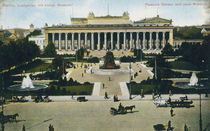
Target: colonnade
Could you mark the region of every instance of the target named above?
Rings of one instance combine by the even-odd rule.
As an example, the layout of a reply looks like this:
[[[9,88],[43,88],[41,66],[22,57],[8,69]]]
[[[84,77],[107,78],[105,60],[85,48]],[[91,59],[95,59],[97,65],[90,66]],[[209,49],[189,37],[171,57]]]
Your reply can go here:
[[[168,41],[171,34],[168,30],[166,31],[155,31],[127,32],[77,32],[61,33],[47,33],[48,37],[48,41],[52,41],[56,46],[57,49],[60,50],[64,49],[67,50],[74,50],[82,48],[88,48],[92,50],[108,50],[106,49],[112,50],[116,49],[118,50],[122,49],[127,50],[133,49],[152,50],[161,50],[165,45]],[[75,40],[75,35],[77,35],[76,39]],[[166,36],[168,32],[168,37],[166,37]],[[56,37],[55,36],[57,35],[57,39],[55,39]],[[50,38],[49,36],[50,34],[51,36]],[[64,36],[64,38],[62,37],[60,36]],[[114,36],[115,33],[115,38]]]

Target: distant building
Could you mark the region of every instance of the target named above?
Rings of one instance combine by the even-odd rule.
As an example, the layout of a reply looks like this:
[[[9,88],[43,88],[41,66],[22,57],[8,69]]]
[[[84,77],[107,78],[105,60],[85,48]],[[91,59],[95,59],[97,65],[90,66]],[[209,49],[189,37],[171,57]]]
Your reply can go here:
[[[201,32],[203,35],[204,36],[210,35],[210,25],[202,25],[201,28],[202,28]]]
[[[43,29],[41,32],[42,34],[41,35],[33,36],[29,37],[29,41],[34,41],[36,45],[37,43],[37,47],[38,45],[39,47],[42,52],[45,48],[45,34]]]
[[[161,18],[158,15],[155,17],[138,21],[131,22],[128,13],[124,12],[122,16],[111,16],[109,15],[96,17],[92,11],[87,18],[71,18],[72,25],[62,25],[47,27],[45,27],[45,41],[47,46],[49,41],[55,44],[56,49],[60,52],[65,51],[76,50],[82,48],[82,47],[91,50],[124,50],[141,49],[145,52],[161,52],[166,43],[173,45],[173,29],[172,20],[169,20]]]
[[[0,30],[0,41],[2,41],[3,43],[4,39],[4,31],[2,30]]]
[[[196,44],[200,44],[201,45],[203,41],[203,39],[186,39],[188,40],[182,39],[174,39],[173,42],[173,47],[172,45],[173,49],[179,49],[177,48],[182,47],[180,46],[184,43]]]

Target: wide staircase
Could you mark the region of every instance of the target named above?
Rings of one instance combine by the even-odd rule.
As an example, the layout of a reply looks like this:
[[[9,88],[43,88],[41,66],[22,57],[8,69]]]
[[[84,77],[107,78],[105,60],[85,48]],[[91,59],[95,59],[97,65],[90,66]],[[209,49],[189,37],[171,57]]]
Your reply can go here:
[[[130,51],[125,50],[127,51],[121,50],[114,50],[112,51],[115,57],[129,56],[130,55]],[[96,51],[98,50],[94,51],[90,51],[90,52],[89,56],[96,57],[104,57],[106,53],[106,52],[107,51],[103,50]]]

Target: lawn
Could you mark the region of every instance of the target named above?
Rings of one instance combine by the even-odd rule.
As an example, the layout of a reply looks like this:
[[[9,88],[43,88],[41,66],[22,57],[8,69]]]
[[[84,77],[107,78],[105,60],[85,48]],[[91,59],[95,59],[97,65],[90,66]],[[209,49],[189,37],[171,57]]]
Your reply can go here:
[[[172,69],[188,70],[198,70],[198,68],[194,65],[188,62],[184,61],[177,60],[177,61],[172,62],[168,63],[170,64]]]
[[[131,93],[134,94],[139,95],[141,93],[141,89],[143,89],[144,94],[151,94],[153,90],[154,88],[155,90],[155,85],[149,84],[142,85],[136,84],[135,85],[131,85]],[[159,88],[159,87],[160,86],[156,87]],[[129,84],[128,87],[129,89]]]
[[[47,71],[49,68],[51,64],[42,62],[40,63],[35,66],[34,66],[31,68],[25,71],[28,73],[29,72],[34,72]]]
[[[91,85],[84,85],[70,86],[61,86],[60,89],[62,91],[66,90],[65,91],[65,92],[69,92],[70,94],[79,95],[91,95],[92,93],[93,88],[93,84],[89,84]]]

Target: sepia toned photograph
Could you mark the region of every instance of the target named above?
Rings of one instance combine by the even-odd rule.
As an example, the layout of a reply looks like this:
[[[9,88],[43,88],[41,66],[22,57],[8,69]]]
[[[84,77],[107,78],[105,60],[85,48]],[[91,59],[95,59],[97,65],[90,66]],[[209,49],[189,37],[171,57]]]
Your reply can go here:
[[[0,131],[210,131],[210,31],[210,0],[0,0]]]

